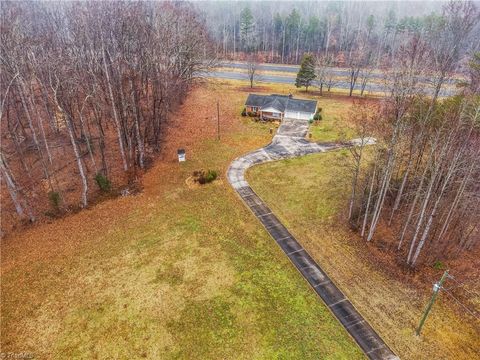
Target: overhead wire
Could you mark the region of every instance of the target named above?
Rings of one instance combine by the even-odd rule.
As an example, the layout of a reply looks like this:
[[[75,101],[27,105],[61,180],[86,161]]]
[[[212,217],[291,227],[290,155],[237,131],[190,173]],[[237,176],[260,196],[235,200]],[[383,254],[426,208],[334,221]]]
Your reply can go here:
[[[479,313],[470,309],[465,305],[451,293],[451,292],[444,288],[442,288],[443,291],[453,299],[461,306],[471,315],[477,319],[478,320],[480,320],[480,316],[476,313]]]
[[[461,282],[457,280],[452,276],[449,275],[449,279],[453,280],[457,285],[444,289],[446,290],[450,290],[454,289],[461,288],[465,291],[474,296],[480,296],[480,294],[474,291],[468,290],[465,286],[466,284],[470,284],[473,281],[479,281],[479,279],[475,278],[467,280],[463,282]]]

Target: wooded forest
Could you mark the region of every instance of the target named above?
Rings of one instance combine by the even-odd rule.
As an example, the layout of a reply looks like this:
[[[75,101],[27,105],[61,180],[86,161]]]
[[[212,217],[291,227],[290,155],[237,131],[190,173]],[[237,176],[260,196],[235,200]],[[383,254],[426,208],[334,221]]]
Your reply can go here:
[[[144,169],[161,148],[163,124],[167,121],[170,112],[183,100],[192,81],[201,76],[213,63],[212,49],[204,20],[186,3],[154,2],[16,2],[2,1],[1,6],[1,91],[0,108],[2,140],[0,159],[1,174],[15,208],[7,212],[6,200],[2,201],[2,225],[7,226],[16,213],[23,220],[33,222],[40,215],[54,216],[65,211],[74,210],[77,206],[86,207],[94,194],[109,191],[114,180],[118,184],[135,182],[136,171]]]
[[[215,42],[217,57],[225,59],[246,60],[251,53],[257,55],[261,62],[299,64],[304,53],[311,53],[325,58],[329,65],[348,66],[353,63],[364,63],[372,68],[387,67],[391,65],[403,40],[415,34],[428,42],[434,42],[438,30],[444,26],[441,7],[448,2],[416,2],[414,6],[401,6],[401,2],[337,2],[333,1],[323,2],[308,1],[296,2],[203,2],[196,5],[205,16]],[[480,26],[477,21],[469,36],[469,41],[464,51],[469,52],[478,51],[480,46],[478,40]]]
[[[413,267],[422,260],[434,260],[448,258],[464,250],[472,250],[480,241],[478,221],[480,217],[480,85],[480,57],[478,53],[473,55],[468,63],[467,79],[461,87],[457,96],[439,100],[437,90],[431,97],[425,97],[421,91],[418,80],[434,63],[438,89],[458,65],[462,47],[478,20],[478,11],[472,3],[453,2],[444,7],[443,17],[444,31],[435,34],[436,41],[432,43],[414,35],[405,42],[399,44],[390,75],[390,92],[378,108],[359,104],[352,115],[352,122],[357,124],[357,131],[365,137],[373,133],[380,136],[373,152],[368,152],[364,146],[351,149],[354,158],[352,187],[349,215],[351,224],[368,241],[372,241],[375,236],[393,241],[390,245],[404,256],[406,264]],[[366,166],[362,166],[365,156],[369,159]]]

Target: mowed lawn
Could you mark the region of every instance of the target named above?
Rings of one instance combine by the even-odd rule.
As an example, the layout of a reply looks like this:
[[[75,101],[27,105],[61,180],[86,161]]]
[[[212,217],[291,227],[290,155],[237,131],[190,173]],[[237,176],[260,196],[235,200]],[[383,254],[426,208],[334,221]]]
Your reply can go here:
[[[351,177],[348,169],[345,165],[350,154],[346,149],[329,153],[310,155],[305,157],[260,165],[250,169],[246,176],[253,188],[267,203],[350,299],[358,309],[402,359],[478,359],[480,355],[480,332],[477,321],[471,317],[467,317],[460,307],[441,294],[425,324],[421,337],[415,337],[414,331],[431,294],[431,288],[426,286],[422,292],[406,285],[402,279],[387,274],[375,260],[375,256],[368,256],[369,249],[375,245],[368,245],[346,226],[343,214],[347,208]],[[443,271],[439,270],[432,282],[439,277]]]
[[[359,348],[322,303],[226,182],[224,174],[231,160],[270,141],[269,127],[239,116],[247,93],[243,84],[225,82],[205,84],[195,89],[170,123],[163,155],[144,176],[144,189],[140,194],[106,201],[74,215],[11,235],[2,241],[1,276],[1,352],[30,352],[40,359],[364,359]],[[212,184],[191,188],[185,182],[193,171],[201,168],[219,170],[221,179]],[[216,125],[215,112],[217,100],[221,109],[221,141],[215,141]],[[177,147],[186,147],[188,161],[180,165],[175,161]],[[255,175],[256,183],[271,181]],[[283,196],[280,188],[271,196]],[[265,92],[279,89],[264,87]],[[305,212],[298,206],[299,215]]]
[[[359,97],[349,97],[347,91],[339,89],[331,92],[323,91],[323,96],[319,96],[319,93],[315,87],[311,87],[309,92],[305,92],[304,88],[298,89],[294,85],[280,84],[268,84],[260,83],[252,89],[247,86],[243,87],[245,91],[250,91],[253,93],[268,93],[291,94],[297,98],[313,99],[318,101],[318,106],[321,110],[322,120],[313,122],[309,129],[310,135],[307,137],[312,141],[322,141],[326,142],[351,139],[354,135],[353,127],[349,124],[348,119],[352,111],[353,101],[358,101]],[[227,81],[231,84],[239,83],[234,81]],[[372,97],[369,101],[375,101],[376,98]]]

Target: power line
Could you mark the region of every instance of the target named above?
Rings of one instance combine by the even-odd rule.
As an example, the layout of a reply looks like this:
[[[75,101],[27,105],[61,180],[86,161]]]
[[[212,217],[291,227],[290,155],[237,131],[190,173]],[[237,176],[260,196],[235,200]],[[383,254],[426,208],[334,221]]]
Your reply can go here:
[[[471,279],[467,279],[467,280],[462,282],[456,279],[454,276],[450,275],[449,274],[449,278],[461,286],[462,285],[466,283],[468,283],[472,281],[475,281],[480,279],[480,274],[475,274],[473,278]]]
[[[460,305],[469,313],[477,319],[480,320],[480,316],[477,315],[476,312],[471,310],[467,307],[459,300],[452,294],[451,293],[451,292],[444,288],[442,288],[445,292],[447,294],[451,297]]]
[[[478,281],[478,279],[472,279],[462,282],[460,282],[453,277],[454,276],[449,276],[450,279],[457,283],[457,285],[444,289],[446,290],[450,290],[460,288],[460,287],[465,291],[474,296],[480,296],[480,294],[474,291],[469,290],[463,286],[466,286],[464,285],[468,284],[473,281]]]

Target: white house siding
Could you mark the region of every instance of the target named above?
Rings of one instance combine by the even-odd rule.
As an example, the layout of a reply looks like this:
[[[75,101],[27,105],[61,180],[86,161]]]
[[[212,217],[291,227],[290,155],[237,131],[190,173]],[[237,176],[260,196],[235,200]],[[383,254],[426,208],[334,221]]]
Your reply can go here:
[[[286,111],[285,113],[285,117],[288,118],[293,118],[305,120],[309,120],[313,119],[314,115],[314,113],[297,112],[293,111]]]

